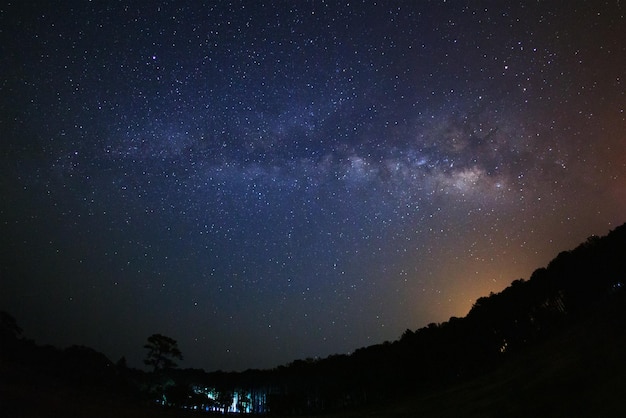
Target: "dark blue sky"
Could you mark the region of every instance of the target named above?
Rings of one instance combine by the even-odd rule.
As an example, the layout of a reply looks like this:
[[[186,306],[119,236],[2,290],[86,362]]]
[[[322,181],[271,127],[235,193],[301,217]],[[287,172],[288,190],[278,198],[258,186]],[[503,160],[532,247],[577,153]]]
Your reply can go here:
[[[0,238],[2,265],[0,308],[13,313],[29,338],[61,346],[84,343],[116,360],[125,354],[131,366],[141,366],[145,338],[156,331],[176,339],[186,359],[181,366],[229,370],[272,367],[299,358],[324,356],[398,338],[404,330],[465,315],[478,297],[500,290],[593,234],[602,235],[626,220],[625,7],[621,2],[429,2],[220,2],[35,2],[7,2],[0,7],[0,192]]]

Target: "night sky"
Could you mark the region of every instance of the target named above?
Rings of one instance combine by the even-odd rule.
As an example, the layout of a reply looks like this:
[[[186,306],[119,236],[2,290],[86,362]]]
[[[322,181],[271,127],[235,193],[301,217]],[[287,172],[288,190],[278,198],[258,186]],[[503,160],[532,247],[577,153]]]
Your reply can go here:
[[[499,291],[594,234],[602,235],[626,221],[626,3],[613,1],[480,2],[445,1],[276,1],[272,2],[116,1],[11,2],[0,5],[0,308],[13,314],[29,339],[61,347],[77,344],[93,347],[115,361],[125,355],[130,366],[142,367],[146,337],[157,332],[176,339],[185,357],[181,367],[230,370],[274,367],[300,358],[321,357],[399,338],[403,331],[465,315],[478,297]]]

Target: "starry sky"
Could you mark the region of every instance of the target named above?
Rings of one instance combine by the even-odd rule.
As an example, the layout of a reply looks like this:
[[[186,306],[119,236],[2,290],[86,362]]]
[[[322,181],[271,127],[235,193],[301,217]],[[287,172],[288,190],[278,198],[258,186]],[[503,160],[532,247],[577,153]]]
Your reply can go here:
[[[466,314],[478,297],[499,291],[593,234],[602,235],[626,221],[625,4],[619,1],[472,2],[458,1],[214,1],[17,1],[0,4],[0,308],[13,314],[29,339],[58,346],[88,345],[116,360],[125,355],[130,366],[141,368],[146,337],[157,332],[176,339],[185,357],[180,366],[218,370],[269,368],[301,358],[322,357],[397,338],[405,331]]]

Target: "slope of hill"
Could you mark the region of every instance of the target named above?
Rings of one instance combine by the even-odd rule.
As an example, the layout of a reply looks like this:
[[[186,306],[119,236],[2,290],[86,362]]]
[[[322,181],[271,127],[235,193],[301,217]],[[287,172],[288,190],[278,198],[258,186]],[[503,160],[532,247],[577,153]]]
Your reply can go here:
[[[367,416],[374,417],[470,417],[621,417],[626,416],[626,406],[623,401],[626,397],[626,358],[624,354],[626,347],[626,295],[620,295],[589,318],[578,324],[568,326],[544,341],[509,356],[496,367],[473,378],[454,383],[436,390],[405,396],[384,407],[368,408],[336,416],[347,417]]]

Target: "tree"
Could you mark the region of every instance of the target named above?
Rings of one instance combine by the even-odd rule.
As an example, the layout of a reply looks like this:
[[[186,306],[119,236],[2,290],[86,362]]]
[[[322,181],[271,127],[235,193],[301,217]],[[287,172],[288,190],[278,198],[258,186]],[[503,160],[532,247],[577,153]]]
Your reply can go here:
[[[0,310],[0,358],[10,354],[12,355],[17,354],[21,351],[20,347],[22,342],[21,339],[22,329],[17,324],[15,318],[6,312]]]
[[[223,408],[223,413],[226,414],[229,412],[229,409],[232,404],[234,399],[234,395],[233,392],[226,390],[221,390],[218,394],[217,400],[216,400],[218,405],[222,410]]]
[[[5,339],[18,339],[22,333],[22,329],[18,326],[15,318],[8,313],[4,311],[0,311],[0,338]]]
[[[173,360],[174,357],[182,361],[183,357],[181,352],[178,348],[176,340],[160,334],[153,334],[147,339],[148,343],[143,346],[149,351],[144,362],[147,366],[152,366],[155,371],[177,367],[177,364]]]

